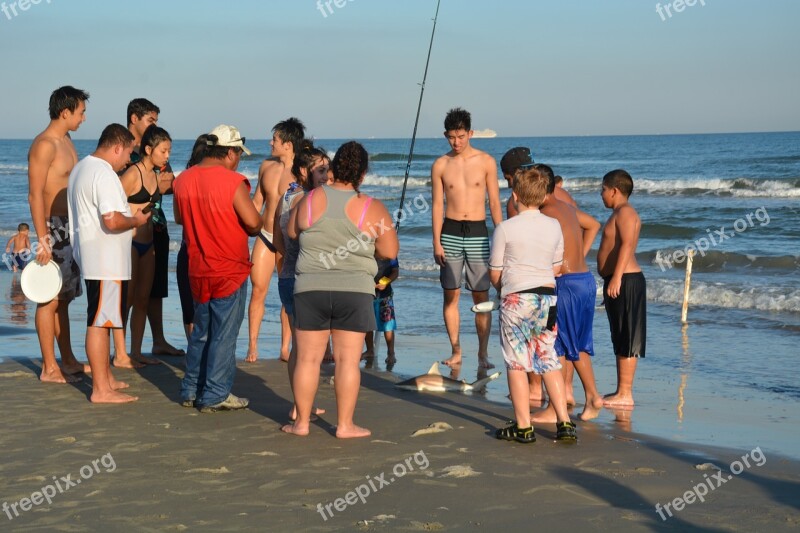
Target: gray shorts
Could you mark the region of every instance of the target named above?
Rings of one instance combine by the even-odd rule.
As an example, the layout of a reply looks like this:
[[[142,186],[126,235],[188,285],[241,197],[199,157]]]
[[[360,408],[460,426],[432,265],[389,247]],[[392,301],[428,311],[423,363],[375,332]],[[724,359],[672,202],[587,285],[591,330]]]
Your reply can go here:
[[[73,249],[69,237],[69,225],[67,216],[51,216],[48,222],[48,232],[51,240],[52,250],[52,260],[60,267],[62,278],[62,287],[56,299],[62,301],[70,302],[83,293],[81,283],[81,274],[78,265],[73,256]]]
[[[336,329],[340,330],[358,332],[370,332],[376,330],[376,324],[373,306],[373,294],[338,291],[309,291],[294,294],[295,328],[302,330],[311,330],[315,331]]]
[[[442,228],[441,242],[445,255],[445,265],[440,268],[440,282],[443,289],[453,290],[461,288],[463,274],[466,270],[466,286],[468,290],[477,292],[488,291],[490,287],[489,268],[489,237],[485,221],[458,221],[445,218]]]

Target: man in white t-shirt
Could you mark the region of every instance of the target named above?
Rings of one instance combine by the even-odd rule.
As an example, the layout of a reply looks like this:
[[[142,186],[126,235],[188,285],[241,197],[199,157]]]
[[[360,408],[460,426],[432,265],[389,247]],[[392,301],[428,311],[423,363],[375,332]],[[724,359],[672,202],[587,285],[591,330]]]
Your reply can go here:
[[[129,386],[125,383],[115,380],[110,370],[109,360],[110,356],[109,329],[122,328],[126,302],[127,284],[131,277],[131,253],[132,229],[147,223],[151,215],[138,210],[135,215],[131,215],[126,196],[116,172],[128,163],[133,147],[134,138],[127,128],[118,124],[111,124],[103,130],[95,152],[81,160],[73,169],[69,177],[68,194],[69,226],[74,258],[80,267],[86,285],[88,305],[87,316],[86,350],[92,372],[93,388],[90,400],[95,403],[124,403],[134,401],[139,398],[118,391]]]

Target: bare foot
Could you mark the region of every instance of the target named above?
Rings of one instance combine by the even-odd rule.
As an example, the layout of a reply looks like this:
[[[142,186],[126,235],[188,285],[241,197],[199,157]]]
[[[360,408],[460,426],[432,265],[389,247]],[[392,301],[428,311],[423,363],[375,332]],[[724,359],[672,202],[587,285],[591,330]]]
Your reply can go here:
[[[281,427],[281,430],[286,433],[292,434],[298,436],[307,436],[309,433],[309,428],[307,424],[300,426],[296,423],[288,424]]]
[[[391,371],[396,364],[397,360],[393,352],[392,354],[387,354],[387,358],[385,359],[386,369],[387,371]]]
[[[490,369],[495,368],[495,365],[491,363],[488,359],[488,357],[483,358],[479,358],[478,368],[485,369]]]
[[[128,369],[137,369],[142,368],[146,365],[132,359],[126,354],[125,356],[120,355],[116,355],[113,360],[112,364],[115,368]]]
[[[599,396],[595,396],[591,398],[587,398],[586,403],[583,410],[579,416],[579,420],[586,421],[591,420],[595,418],[599,415],[600,410],[603,406],[603,398]]]
[[[372,359],[374,359],[374,352],[370,350],[365,350],[361,355],[361,359],[362,361]]]
[[[73,383],[80,382],[81,378],[68,373],[62,372],[61,368],[57,367],[55,369],[49,372],[45,372],[43,369],[39,377],[40,381],[50,383]]]
[[[133,360],[139,363],[146,365],[159,365],[163,362],[158,359],[147,357],[143,355],[139,354],[131,354],[130,357]]]
[[[442,365],[443,364],[447,366],[452,367],[460,366],[462,362],[462,357],[461,352],[453,353],[453,354],[450,358],[442,361]]]
[[[154,355],[181,356],[185,356],[185,350],[177,348],[173,346],[168,343],[160,344],[154,344],[151,353]]]
[[[628,408],[632,409],[634,406],[634,401],[632,395],[629,394],[623,395],[616,393],[610,394],[603,397],[603,405],[606,407],[623,408]]]
[[[317,415],[325,414],[325,409],[313,407],[310,421],[314,421],[318,419]],[[295,422],[296,418],[296,406],[293,406],[290,412],[289,417],[290,421]]]
[[[246,354],[245,362],[247,362],[252,363],[257,361],[258,357],[258,352],[256,351],[248,351],[247,356]]]
[[[531,415],[531,424],[554,424],[558,421],[556,413],[554,408],[549,404],[548,407],[542,410],[536,412]]]
[[[129,388],[129,384],[125,382],[119,381],[115,379],[112,377],[110,377],[110,387],[114,390],[120,390],[124,389]]]
[[[110,391],[104,394],[93,392],[89,400],[93,403],[127,403],[137,401],[138,397],[115,391]]]
[[[66,364],[62,362],[61,366],[62,372],[67,374],[74,375],[82,373],[90,373],[91,369],[89,365],[80,363],[77,360],[73,363],[66,363]]]
[[[336,432],[336,437],[341,439],[354,438],[360,438],[367,437],[371,435],[371,431],[353,424],[353,425],[346,428],[341,427],[337,427]]]

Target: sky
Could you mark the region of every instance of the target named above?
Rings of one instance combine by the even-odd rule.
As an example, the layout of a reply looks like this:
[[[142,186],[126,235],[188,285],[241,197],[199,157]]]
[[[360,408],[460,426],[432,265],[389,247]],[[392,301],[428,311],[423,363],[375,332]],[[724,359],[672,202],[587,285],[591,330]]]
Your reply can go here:
[[[46,127],[49,94],[60,85],[72,85],[90,92],[86,121],[73,137],[94,140],[109,122],[124,122],[128,100],[145,96],[161,108],[160,124],[177,139],[191,139],[221,123],[233,124],[250,138],[268,138],[273,124],[292,115],[301,118],[315,138],[410,138],[413,128],[437,0],[336,0],[273,0],[0,0],[0,138],[30,139]],[[647,0],[441,0],[418,132],[419,137],[440,137],[446,110],[459,105],[472,113],[474,129],[492,128],[501,136],[556,136],[785,131],[800,131],[800,31],[800,2],[793,0],[696,0],[693,6]]]

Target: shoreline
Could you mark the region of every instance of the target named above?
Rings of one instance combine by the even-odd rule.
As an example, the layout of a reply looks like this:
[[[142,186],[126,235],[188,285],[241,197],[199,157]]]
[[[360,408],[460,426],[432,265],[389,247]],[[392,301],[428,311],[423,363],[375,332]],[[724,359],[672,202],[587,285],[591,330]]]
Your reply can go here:
[[[630,420],[617,421],[617,412],[604,408],[592,423],[612,427],[619,425],[638,433],[680,442],[686,445],[708,445],[750,449],[757,446],[769,453],[800,460],[800,449],[795,430],[800,399],[791,387],[790,376],[765,382],[784,389],[774,391],[761,385],[768,370],[736,348],[739,344],[726,327],[717,328],[713,322],[699,319],[700,310],[692,310],[694,324],[685,330],[676,321],[677,309],[654,302],[649,307],[648,349],[652,356],[644,360],[637,375],[636,409],[620,413]],[[0,283],[12,285],[0,297],[0,361],[30,360],[40,364],[38,344],[33,321],[35,305],[24,298],[18,286],[19,276],[9,273],[0,275]],[[450,349],[442,326],[431,325],[418,332],[400,332],[396,347],[398,362],[391,375],[400,380],[426,373],[434,361],[445,359]],[[596,313],[594,334],[596,352],[593,363],[599,393],[611,393],[616,382],[614,358],[609,354],[610,342],[605,314],[600,310]],[[476,367],[477,340],[472,329],[468,298],[461,298],[462,342],[465,360],[457,376],[441,364],[438,369],[446,376],[471,382],[484,376]],[[276,297],[269,296],[259,342],[261,360],[277,360],[279,341]],[[186,348],[174,278],[170,277],[170,297],[164,301],[164,326],[167,339],[177,347]],[[80,299],[70,306],[72,345],[79,360],[84,361],[85,300]],[[511,407],[507,394],[506,375],[502,376],[475,398],[493,400],[510,415]],[[395,301],[402,327],[415,308],[419,291],[404,290],[396,292]],[[245,371],[249,365],[242,364],[247,347],[247,322],[241,328],[237,343],[237,361]],[[791,353],[792,336],[772,337],[772,345],[780,352]],[[574,419],[582,411],[583,393],[580,381],[575,378],[575,398],[578,405],[569,412]],[[385,343],[381,337],[372,370],[385,369]],[[493,329],[490,358],[498,371],[504,371],[501,356],[494,350],[496,337]],[[143,347],[147,352],[151,346],[151,339],[146,329]],[[276,282],[273,278],[270,294],[277,296]]]
[[[116,371],[141,400],[121,406],[91,405],[87,380],[74,386],[43,385],[35,379],[36,360],[22,359],[0,363],[0,399],[8,414],[0,443],[6,455],[2,467],[2,502],[15,503],[68,474],[84,482],[13,518],[13,526],[95,530],[112,522],[124,528],[182,530],[188,528],[221,531],[248,529],[284,530],[299,527],[325,531],[343,528],[365,530],[435,530],[511,526],[534,522],[539,527],[564,527],[565,519],[577,527],[649,530],[661,526],[715,531],[800,525],[800,462],[765,453],[765,461],[734,475],[729,466],[751,451],[688,445],[591,423],[579,423],[577,446],[554,442],[554,428],[537,427],[537,443],[526,445],[496,440],[492,432],[508,418],[508,407],[468,395],[414,393],[395,389],[396,375],[364,371],[355,421],[373,431],[371,438],[341,441],[332,436],[336,405],[327,367],[323,368],[317,404],[329,411],[312,424],[309,438],[283,434],[279,429],[288,416],[290,394],[285,365],[273,359],[239,366],[233,392],[252,399],[249,410],[205,415],[178,405],[179,358],[161,357],[165,364],[140,373]],[[662,521],[654,505],[672,502],[718,472],[706,462],[717,465],[732,477],[698,501]],[[411,437],[413,432],[439,422],[452,429]],[[368,486],[373,482],[363,502],[347,495]],[[92,472],[92,462],[102,461]]]

